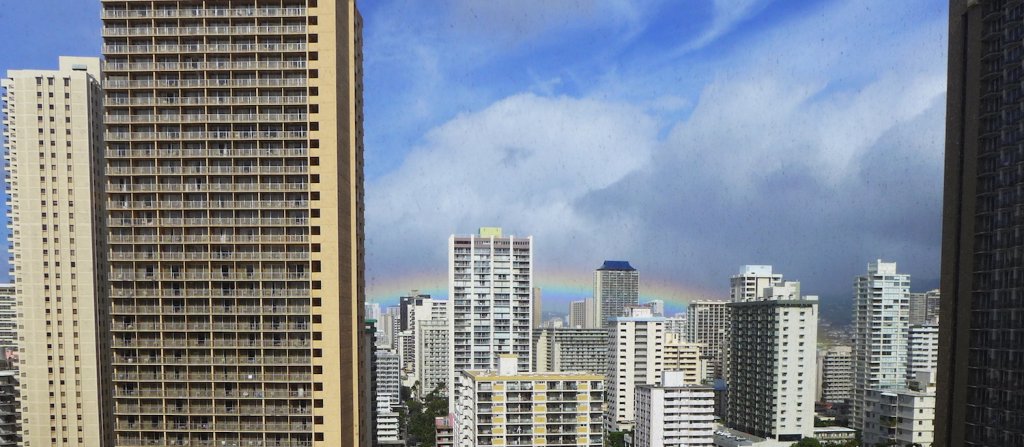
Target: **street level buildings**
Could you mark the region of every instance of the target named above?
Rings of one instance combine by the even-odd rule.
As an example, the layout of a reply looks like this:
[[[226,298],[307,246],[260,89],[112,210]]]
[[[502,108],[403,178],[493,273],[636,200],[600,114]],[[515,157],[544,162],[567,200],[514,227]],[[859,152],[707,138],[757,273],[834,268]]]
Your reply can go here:
[[[373,437],[369,392],[359,364],[373,348],[364,346],[363,208],[362,20],[353,0],[179,0],[160,2],[102,0],[106,128],[106,203],[109,209],[114,384],[116,443],[121,446],[181,444],[315,446],[368,445]]]
[[[633,436],[633,445],[637,447],[666,447],[673,446],[684,447],[713,446],[714,422],[714,390],[709,386],[687,384],[682,372],[674,371],[665,371],[660,384],[648,384],[637,387],[635,407],[636,421]]]
[[[11,254],[18,320],[18,343],[23,444],[29,447],[58,445],[99,446],[112,445],[114,424],[111,403],[110,312],[107,241],[106,200],[103,196],[103,96],[100,61],[96,58],[60,57],[58,70],[11,70],[2,82],[10,222]]]
[[[648,384],[659,383],[662,377],[664,348],[664,317],[653,317],[649,308],[634,308],[632,316],[614,318],[609,334],[608,368],[605,377],[606,400],[605,427],[610,432],[629,430],[633,428],[634,416],[635,392],[637,386]]]
[[[470,370],[496,370],[499,356],[503,354],[515,355],[520,363],[518,369],[529,372],[533,346],[532,334],[533,238],[504,235],[501,228],[483,227],[476,236],[451,236],[449,240],[449,290],[448,313],[451,317],[449,327],[452,347],[449,351],[449,384],[454,384],[459,371]],[[455,402],[451,401],[453,411]]]
[[[487,445],[549,446],[562,445],[597,447],[605,445],[601,422],[601,411],[604,394],[602,375],[586,373],[531,373],[518,371],[519,361],[512,354],[502,354],[497,369],[486,371],[461,371],[455,386],[456,406],[454,417],[457,447],[472,447]]]
[[[727,426],[756,436],[781,442],[796,442],[803,438],[812,436],[814,427],[814,405],[817,377],[815,363],[818,317],[818,297],[801,295],[799,281],[780,281],[771,286],[759,288],[757,297],[729,303],[732,313],[731,345],[729,359],[731,378],[729,384]]]
[[[854,339],[853,356],[854,378],[854,394],[851,407],[851,427],[863,430],[864,397],[867,390],[891,390],[905,387],[908,348],[910,275],[898,273],[896,263],[879,261],[869,263],[867,273],[856,278],[854,284]]]
[[[606,261],[594,272],[594,299],[596,308],[599,312],[601,327],[608,328],[616,317],[625,316],[627,307],[637,305],[639,301],[639,272],[630,265],[628,261]]]

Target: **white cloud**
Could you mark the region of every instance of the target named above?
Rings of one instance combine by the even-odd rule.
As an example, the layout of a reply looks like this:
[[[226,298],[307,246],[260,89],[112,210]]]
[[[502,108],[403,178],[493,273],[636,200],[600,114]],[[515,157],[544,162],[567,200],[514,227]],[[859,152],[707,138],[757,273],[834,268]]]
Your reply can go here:
[[[588,234],[589,222],[582,221],[573,209],[573,202],[593,191],[610,186],[646,163],[656,142],[657,123],[636,106],[592,100],[522,94],[501,100],[481,111],[464,114],[429,132],[421,146],[414,149],[399,169],[368,185],[367,227],[387,230],[369,232],[370,264],[395,266],[409,260],[410,265],[432,265],[443,272],[446,235],[471,233],[479,226],[498,225],[514,232],[542,236],[545,241],[543,251],[548,260],[559,258],[555,253],[572,254],[576,234]],[[593,241],[581,246],[591,250],[600,244]]]
[[[772,0],[714,0],[713,7],[713,13],[710,24],[701,34],[683,45],[677,50],[677,54],[685,53],[703,48],[729,32],[742,22],[756,14],[769,4]]]

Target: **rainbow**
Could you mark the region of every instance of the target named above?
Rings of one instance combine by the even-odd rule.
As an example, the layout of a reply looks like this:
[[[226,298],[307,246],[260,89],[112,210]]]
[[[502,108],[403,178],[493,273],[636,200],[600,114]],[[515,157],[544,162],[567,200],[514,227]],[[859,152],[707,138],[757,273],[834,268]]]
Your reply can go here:
[[[367,282],[367,300],[385,305],[396,305],[400,296],[406,296],[413,290],[439,298],[446,298],[448,294],[447,273],[444,269],[435,271],[421,271],[394,277],[368,277]],[[545,311],[566,312],[570,301],[577,300],[592,296],[593,272],[564,269],[544,269],[537,272],[534,280],[536,286],[541,288],[543,297],[542,301]],[[684,285],[668,279],[655,277],[641,273],[640,291],[642,303],[653,300],[664,300],[668,315],[683,311],[691,301],[705,299],[724,299],[728,290],[707,290],[697,287]]]

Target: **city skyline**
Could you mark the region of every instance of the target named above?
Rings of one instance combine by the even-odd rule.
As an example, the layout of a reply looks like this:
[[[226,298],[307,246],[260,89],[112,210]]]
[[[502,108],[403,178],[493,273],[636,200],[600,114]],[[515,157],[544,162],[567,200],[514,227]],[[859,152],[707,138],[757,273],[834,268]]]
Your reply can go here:
[[[834,1],[713,3],[678,9],[667,3],[554,5],[544,1],[516,10],[506,1],[485,6],[456,1],[434,8],[396,2],[366,2],[367,142],[367,285],[369,301],[392,300],[411,289],[445,290],[444,237],[490,224],[535,237],[546,248],[537,254],[536,285],[544,289],[545,308],[559,309],[588,294],[593,266],[605,259],[629,259],[643,274],[640,300],[665,299],[671,312],[694,298],[725,298],[720,278],[742,264],[772,264],[798,278],[821,296],[823,317],[853,301],[847,278],[872,258],[898,260],[924,289],[937,288],[946,5],[923,1],[849,5]],[[4,14],[19,19],[0,36],[6,56],[0,69],[46,66],[59,55],[98,56],[100,51],[98,2],[74,2],[52,11],[47,2],[9,5]],[[481,163],[496,163],[507,186],[502,191],[460,174],[442,180],[426,167],[464,161],[470,173],[477,166],[459,148],[475,148]],[[530,130],[546,141],[522,139],[500,125],[504,120]],[[726,184],[712,174],[728,167],[750,180]],[[44,19],[62,25],[57,39],[35,31]],[[444,203],[429,200],[464,189],[484,192]],[[588,122],[609,123],[598,134],[612,144],[587,139]],[[563,149],[564,157],[540,159],[528,156],[552,146]],[[723,132],[715,116],[733,116],[739,132]],[[720,150],[711,155],[694,152],[689,140]],[[892,204],[885,213],[866,212],[881,199]],[[890,159],[913,161],[913,171],[888,165]],[[495,193],[505,207],[500,210],[480,198]],[[433,213],[434,219],[397,219],[409,213]],[[674,178],[679,167],[694,167],[684,181]],[[753,169],[744,159],[765,161],[767,169]],[[555,208],[531,207],[530,196]],[[831,240],[836,231],[851,235],[843,241]],[[889,110],[888,119],[878,120],[874,111]],[[729,97],[746,97],[743,109]],[[571,131],[551,132],[549,122]],[[816,128],[833,131],[827,136],[807,130]],[[753,134],[771,128],[761,142]],[[766,158],[776,146],[781,157]],[[415,39],[429,30],[430,39]]]

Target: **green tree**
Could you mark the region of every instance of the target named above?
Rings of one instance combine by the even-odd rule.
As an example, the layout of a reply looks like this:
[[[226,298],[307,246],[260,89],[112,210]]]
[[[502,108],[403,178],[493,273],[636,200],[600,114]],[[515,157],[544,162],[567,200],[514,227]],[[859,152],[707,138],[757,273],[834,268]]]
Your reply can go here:
[[[822,447],[820,441],[815,438],[802,438],[799,442],[791,444],[791,447]]]
[[[440,386],[424,396],[422,400],[411,398],[406,401],[408,411],[405,417],[409,444],[430,447],[435,446],[435,418],[447,416],[448,399],[441,394],[442,390]]]

